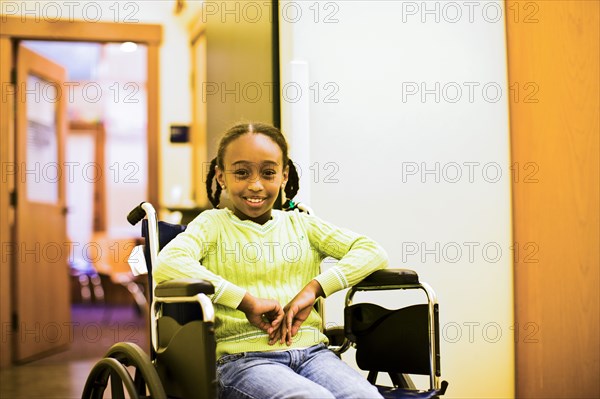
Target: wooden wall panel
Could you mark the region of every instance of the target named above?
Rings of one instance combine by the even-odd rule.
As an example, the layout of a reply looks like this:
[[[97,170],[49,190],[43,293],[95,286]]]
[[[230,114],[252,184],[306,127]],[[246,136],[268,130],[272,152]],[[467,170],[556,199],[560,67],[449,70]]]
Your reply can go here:
[[[207,117],[207,155],[209,160],[216,156],[218,144],[223,134],[237,122],[261,121],[268,123],[274,123],[273,108],[274,97],[272,92],[274,84],[272,66],[273,62],[272,33],[273,26],[269,13],[273,6],[270,2],[257,2],[262,17],[255,20],[241,18],[238,22],[233,18],[224,18],[216,14],[206,15],[206,69],[205,98]]]
[[[11,84],[12,44],[8,38],[0,37],[0,76],[2,100],[0,102],[0,133],[0,161],[2,182],[0,186],[0,246],[1,259],[0,265],[0,368],[9,366],[12,358],[11,336],[12,332],[11,321],[12,300],[11,293],[11,263],[12,259],[10,255],[11,250],[11,231],[14,219],[14,212],[9,200],[11,192],[14,188],[14,173],[13,138],[14,132],[12,122],[14,106],[14,85]]]
[[[514,239],[521,251],[515,254],[515,315],[519,333],[516,337],[516,397],[521,398],[600,398],[599,381],[599,232],[599,154],[600,150],[599,97],[600,1],[556,0],[552,1],[506,1],[506,10],[513,178],[513,201]]]

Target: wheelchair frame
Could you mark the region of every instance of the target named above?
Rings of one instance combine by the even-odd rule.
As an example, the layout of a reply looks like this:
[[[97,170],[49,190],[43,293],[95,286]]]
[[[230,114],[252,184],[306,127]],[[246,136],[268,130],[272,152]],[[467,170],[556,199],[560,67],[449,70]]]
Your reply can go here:
[[[403,289],[420,289],[424,291],[427,297],[428,313],[429,347],[430,385],[430,390],[441,390],[440,382],[441,372],[439,346],[439,335],[437,332],[437,327],[439,324],[439,307],[436,294],[430,285],[424,282],[420,282],[417,284],[381,285],[376,285],[371,287],[358,285],[350,288],[346,296],[345,305],[347,309],[352,303],[354,295],[359,291],[373,291]]]
[[[157,370],[159,366],[157,362],[161,339],[158,326],[163,304],[197,303],[202,311],[202,322],[212,333],[212,326],[215,320],[214,308],[208,295],[214,293],[214,287],[209,283],[197,280],[185,279],[168,281],[157,286],[151,278],[150,309],[151,353],[149,357],[137,345],[130,343],[118,343],[111,347],[104,358],[95,365],[88,378],[81,399],[101,399],[110,379],[112,395],[115,399],[124,398],[123,385],[132,399],[148,397],[158,399],[168,398]],[[444,394],[448,384],[444,380],[440,385],[439,320],[439,307],[434,290],[426,283],[419,281],[417,273],[411,270],[401,269],[383,269],[375,272],[356,285],[350,288],[345,299],[345,310],[352,306],[354,295],[360,291],[420,289],[425,292],[427,299],[427,312],[430,390],[426,391],[417,391],[409,376],[402,374],[389,374],[396,388],[408,388],[408,396],[416,398],[434,398]],[[128,214],[129,221],[133,226],[146,217],[148,230],[147,239],[151,268],[156,264],[159,248],[159,234],[158,221],[155,209],[150,203],[143,202]],[[343,332],[338,328],[324,330],[326,335],[332,331],[336,335],[345,334],[339,345],[330,345],[330,349],[339,356],[355,344],[348,338],[351,334],[348,329],[349,322],[346,318]],[[205,388],[200,397],[205,398],[211,393],[215,395],[216,376],[213,381],[205,381]],[[369,371],[368,381],[375,384],[378,371]],[[126,366],[133,366],[136,371],[133,379],[127,370]],[[403,397],[396,394],[387,397]],[[324,309],[320,305],[319,312]]]
[[[158,349],[157,312],[156,306],[160,303],[190,303],[194,302],[199,304],[202,310],[203,317],[203,321],[213,323],[215,319],[214,310],[212,303],[205,293],[199,293],[192,296],[177,296],[171,297],[167,296],[163,297],[154,295],[151,304],[150,318],[151,330],[151,343],[154,350]],[[150,203],[144,202],[139,206],[144,210],[148,220],[148,233],[150,248],[151,264],[156,265],[159,249],[159,240],[158,221],[154,207]],[[152,278],[152,292],[154,293],[156,289],[156,285]],[[136,222],[131,224],[137,224],[137,220]]]

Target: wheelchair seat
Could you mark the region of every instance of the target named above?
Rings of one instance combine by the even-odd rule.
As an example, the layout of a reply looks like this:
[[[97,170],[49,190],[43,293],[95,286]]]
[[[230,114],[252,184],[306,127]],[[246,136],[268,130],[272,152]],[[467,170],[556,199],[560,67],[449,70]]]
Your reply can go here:
[[[193,279],[182,279],[167,281],[157,285],[152,281],[152,271],[158,252],[171,240],[185,230],[185,226],[156,221],[155,209],[148,203],[142,203],[129,214],[128,219],[133,225],[142,220],[142,234],[145,238],[144,257],[150,285],[153,289],[149,291],[151,343],[148,353],[132,343],[116,343],[93,368],[85,384],[82,399],[102,399],[110,380],[112,399],[125,398],[124,391],[131,398],[177,399],[214,398],[217,391],[214,327],[215,315],[209,296],[214,293],[214,287],[209,282]],[[356,358],[358,367],[369,372],[368,379],[385,398],[435,398],[444,394],[448,384],[444,381],[440,383],[440,367],[438,306],[434,291],[426,283],[420,282],[416,271],[404,269],[387,269],[374,272],[347,292],[344,313],[344,327],[323,330],[330,339],[330,349],[339,355],[352,346],[356,348]],[[351,304],[354,294],[359,291],[400,290],[423,289],[427,296],[427,303],[392,310],[370,303]],[[430,387],[426,390],[417,390],[408,374],[421,374],[430,376]],[[379,372],[389,373],[393,387],[376,386],[376,379]]]

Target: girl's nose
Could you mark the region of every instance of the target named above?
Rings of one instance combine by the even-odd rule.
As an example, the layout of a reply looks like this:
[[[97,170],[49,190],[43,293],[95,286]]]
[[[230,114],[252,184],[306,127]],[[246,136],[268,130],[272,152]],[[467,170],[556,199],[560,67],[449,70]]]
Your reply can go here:
[[[261,179],[257,178],[258,179],[253,180],[249,183],[248,188],[251,191],[260,191],[263,189],[263,185],[262,184]]]

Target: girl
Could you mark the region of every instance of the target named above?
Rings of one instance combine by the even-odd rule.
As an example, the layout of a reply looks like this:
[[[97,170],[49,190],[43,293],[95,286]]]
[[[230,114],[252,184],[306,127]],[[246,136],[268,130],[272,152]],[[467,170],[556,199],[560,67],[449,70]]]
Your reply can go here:
[[[197,278],[209,281],[216,287],[212,298],[216,314],[215,328],[217,369],[221,398],[381,398],[376,388],[326,347],[327,339],[322,332],[322,320],[313,307],[315,300],[357,283],[374,271],[387,267],[387,255],[377,244],[368,238],[334,226],[316,217],[296,211],[284,212],[272,209],[281,189],[288,198],[286,206],[294,205],[291,201],[298,189],[298,175],[288,155],[287,143],[280,131],[272,126],[258,123],[236,125],[225,134],[221,141],[207,177],[208,196],[215,208],[219,206],[221,192],[226,191],[232,209],[216,209],[203,212],[188,225],[187,230],[176,237],[160,253],[154,276],[157,282],[178,278]],[[327,255],[339,259],[338,263],[324,272],[320,272],[320,263]],[[213,197],[212,186],[214,177],[217,183]]]

